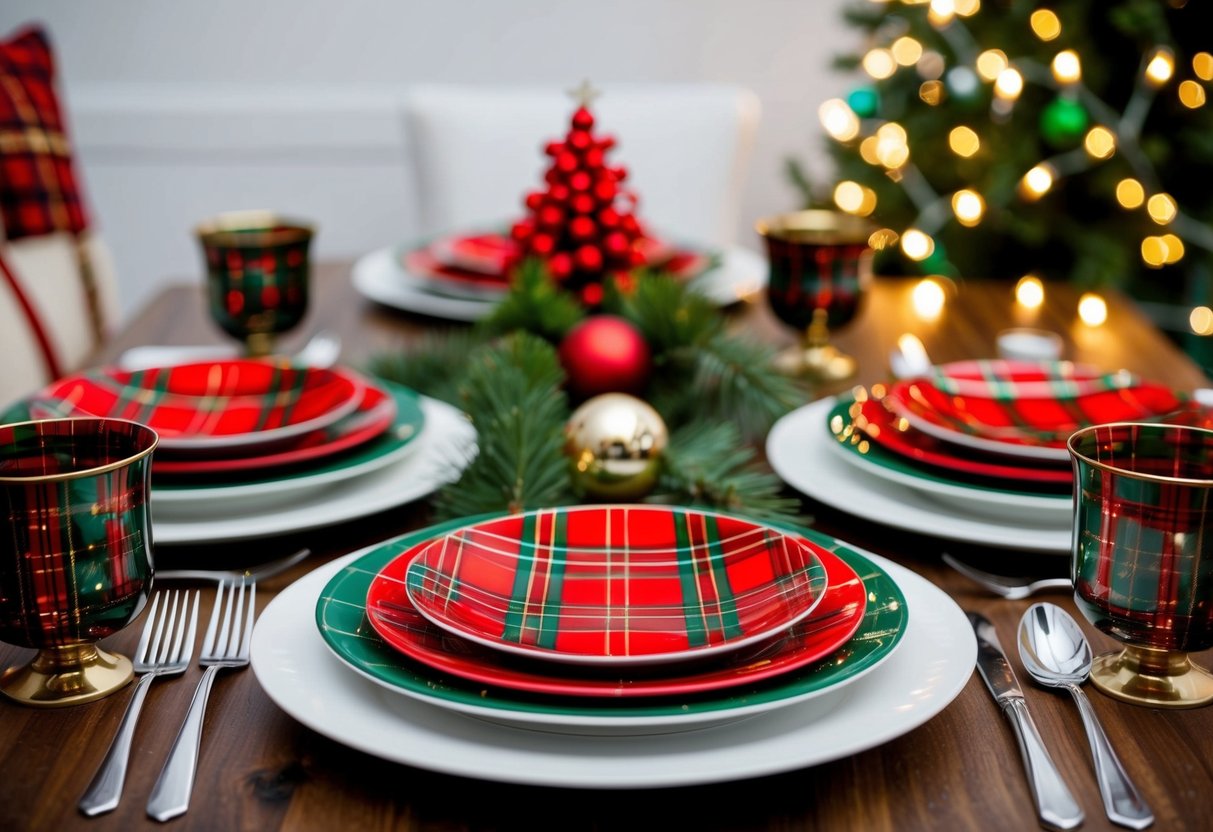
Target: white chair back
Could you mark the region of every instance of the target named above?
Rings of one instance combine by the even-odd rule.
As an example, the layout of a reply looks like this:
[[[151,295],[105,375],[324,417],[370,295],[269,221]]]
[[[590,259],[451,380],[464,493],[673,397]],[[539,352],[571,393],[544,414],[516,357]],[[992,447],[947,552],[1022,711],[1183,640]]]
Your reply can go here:
[[[618,143],[607,155],[608,164],[625,166],[629,172],[628,184],[639,194],[637,216],[653,233],[673,241],[721,248],[733,244],[740,211],[740,199],[761,110],[756,95],[740,87],[721,85],[604,86],[590,107],[596,118],[594,133],[614,135]],[[551,160],[542,153],[547,141],[563,139],[576,104],[568,94],[553,88],[455,86],[416,86],[406,98],[406,125],[418,191],[420,224],[426,234],[503,226],[524,215],[523,195],[543,186],[542,176]]]

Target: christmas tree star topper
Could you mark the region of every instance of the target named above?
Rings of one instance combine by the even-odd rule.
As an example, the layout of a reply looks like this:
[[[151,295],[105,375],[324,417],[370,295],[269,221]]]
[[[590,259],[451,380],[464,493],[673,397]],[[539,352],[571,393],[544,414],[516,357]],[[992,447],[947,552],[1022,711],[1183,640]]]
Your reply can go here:
[[[588,107],[601,94],[597,89],[593,88],[588,79],[584,79],[578,87],[568,90],[568,93],[580,107]]]

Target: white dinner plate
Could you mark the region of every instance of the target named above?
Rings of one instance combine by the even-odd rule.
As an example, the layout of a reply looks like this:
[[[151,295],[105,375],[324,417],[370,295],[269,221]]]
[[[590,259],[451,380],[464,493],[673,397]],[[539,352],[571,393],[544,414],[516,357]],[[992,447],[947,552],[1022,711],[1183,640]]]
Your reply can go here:
[[[300,495],[283,506],[267,507],[257,502],[243,506],[227,506],[221,516],[209,515],[205,517],[157,516],[153,499],[153,539],[156,544],[211,542],[250,539],[321,527],[368,515],[425,497],[446,483],[454,480],[475,451],[475,430],[462,412],[443,402],[423,396],[420,401],[426,421],[421,435],[409,445],[417,448],[391,464],[357,479],[337,483]]]
[[[766,446],[767,457],[776,474],[793,488],[824,504],[849,514],[890,526],[942,538],[1003,548],[1069,554],[1071,529],[1068,524],[1063,527],[1052,521],[1032,522],[1031,518],[1016,517],[1003,519],[973,513],[954,503],[943,502],[910,487],[869,475],[844,461],[830,445],[836,441],[825,426],[826,415],[833,406],[834,398],[826,398],[797,409],[778,420],[767,435]]]
[[[302,724],[342,744],[386,760],[440,772],[497,781],[548,786],[608,789],[670,787],[743,779],[802,768],[849,756],[902,736],[937,715],[961,693],[975,666],[976,642],[965,614],[948,595],[909,569],[865,552],[895,579],[912,611],[902,645],[878,670],[855,682],[828,715],[820,718],[813,701],[704,730],[654,736],[586,736],[517,729],[448,711],[386,690],[353,672],[328,650],[314,623],[317,598],[328,581],[358,553],[321,566],[283,591],[265,608],[255,628],[251,651],[253,672],[271,700]]]
[[[398,263],[398,247],[385,247],[366,254],[354,264],[351,275],[353,286],[364,296],[379,303],[403,310],[452,320],[475,321],[486,315],[493,307],[495,301],[447,296],[427,290],[425,281],[410,274]],[[734,247],[724,251],[720,265],[695,279],[691,285],[707,297],[722,306],[740,301],[761,290],[767,282],[767,265],[763,256],[747,249]]]

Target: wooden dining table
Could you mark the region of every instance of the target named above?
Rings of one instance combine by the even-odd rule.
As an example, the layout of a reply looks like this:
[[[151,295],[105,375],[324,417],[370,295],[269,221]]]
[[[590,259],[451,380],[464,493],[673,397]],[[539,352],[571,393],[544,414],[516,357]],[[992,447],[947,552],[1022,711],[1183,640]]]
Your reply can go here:
[[[657,789],[569,789],[470,779],[393,763],[350,748],[302,725],[270,701],[252,671],[221,673],[212,692],[191,809],[170,824],[180,829],[309,830],[356,829],[627,829],[1026,830],[1038,825],[1012,729],[975,672],[949,706],[918,728],[869,749],[807,768],[736,781]],[[1043,307],[1018,305],[1009,284],[970,279],[946,284],[941,310],[914,305],[915,279],[883,277],[876,280],[855,321],[834,333],[835,344],[859,358],[858,378],[807,394],[820,396],[889,379],[888,352],[902,333],[915,333],[936,362],[994,356],[996,332],[1015,326],[1042,327],[1063,336],[1065,358],[1113,369],[1123,368],[1188,391],[1210,384],[1206,375],[1123,295],[1107,291],[1107,322],[1091,327],[1077,317],[1077,289],[1048,283]],[[112,813],[86,819],[76,806],[108,747],[130,695],[131,687],[88,705],[40,709],[0,700],[0,829],[132,829],[159,825],[145,814],[146,801],[202,671],[195,665],[182,678],[152,685],[138,729],[122,802]],[[1086,814],[1085,829],[1108,829],[1079,715],[1068,694],[1032,685],[1014,650],[1016,625],[1030,602],[998,599],[952,571],[939,560],[943,551],[1006,574],[1067,575],[1067,556],[1016,551],[1014,539],[997,548],[884,526],[801,497],[814,528],[902,564],[944,590],[961,608],[988,616],[1008,651],[1042,735]],[[1157,830],[1208,829],[1213,817],[1213,707],[1169,711],[1126,704],[1092,691],[1091,700],[1124,764],[1155,812]],[[156,546],[156,566],[244,567],[308,546],[314,554],[303,563],[258,585],[259,610],[295,580],[323,563],[432,521],[431,508],[424,500],[320,529],[240,542]],[[374,356],[413,348],[426,333],[466,326],[376,305],[354,291],[348,261],[316,264],[310,310],[304,324],[280,343],[284,352],[297,348],[317,329],[333,330],[343,338],[343,363],[361,368]],[[207,317],[200,281],[190,279],[160,292],[94,359],[111,362],[127,348],[149,344],[221,344],[226,338]],[[758,294],[727,310],[731,326],[774,345],[792,344],[798,336],[775,320]],[[131,654],[143,620],[103,642],[108,649]],[[32,651],[0,644],[0,665],[27,661]],[[1082,621],[1097,650],[1111,649],[1116,643]],[[1067,592],[1047,596],[1081,619]],[[203,583],[204,621],[213,592]]]

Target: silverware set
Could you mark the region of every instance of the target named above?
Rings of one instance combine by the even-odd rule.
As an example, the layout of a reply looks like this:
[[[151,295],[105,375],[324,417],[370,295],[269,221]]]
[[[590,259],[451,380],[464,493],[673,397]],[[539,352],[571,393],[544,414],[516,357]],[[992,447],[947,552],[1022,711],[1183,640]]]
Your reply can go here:
[[[187,713],[148,801],[147,813],[156,820],[167,821],[188,811],[201,744],[203,719],[214,678],[221,669],[242,669],[249,665],[249,651],[255,615],[256,581],[246,575],[231,577],[220,577],[216,597],[201,649],[198,664],[206,669],[199,681]],[[140,676],[117,732],[100,767],[78,805],[83,815],[96,816],[117,808],[122,795],[136,724],[153,678],[183,674],[192,661],[202,591],[195,590],[193,596],[173,590],[155,593],[134,658],[134,669]],[[282,561],[266,565],[279,571],[307,554],[306,550]],[[191,574],[190,579],[210,579],[210,574]]]
[[[1035,603],[1020,618],[1017,635],[1020,658],[1029,675],[1041,686],[1068,690],[1078,707],[1092,755],[1094,770],[1106,815],[1112,823],[1132,829],[1143,829],[1154,823],[1153,813],[1123,767],[1081,686],[1089,677],[1093,652],[1077,623],[1062,608],[1050,603]],[[1085,815],[1057,768],[1031,716],[1026,699],[991,621],[978,613],[968,613],[978,642],[977,670],[1015,732],[1040,824],[1045,828],[1065,830],[1080,827]]]

